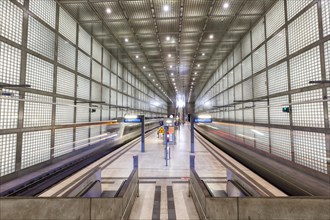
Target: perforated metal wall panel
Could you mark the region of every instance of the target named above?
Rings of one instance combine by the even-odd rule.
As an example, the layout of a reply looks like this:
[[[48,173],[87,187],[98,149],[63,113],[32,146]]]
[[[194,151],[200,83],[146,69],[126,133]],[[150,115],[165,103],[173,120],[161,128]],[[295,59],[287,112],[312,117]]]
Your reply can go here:
[[[321,0],[322,10],[322,15],[323,31],[323,35],[325,36],[330,35],[330,2],[327,0]]]
[[[269,93],[270,95],[278,93],[287,91],[288,90],[288,86],[287,63],[285,62],[273,68],[268,71],[268,79]]]
[[[57,105],[56,106],[56,122],[55,120],[56,125],[69,124],[73,124],[74,122],[74,102],[73,100],[63,99],[57,98],[56,101]]]
[[[293,124],[293,125],[297,126],[316,127],[324,127],[324,122],[323,105],[322,101],[317,103],[301,104],[292,106]],[[295,103],[303,103],[307,101],[315,100],[319,100],[322,99],[322,90],[312,90],[314,91],[309,91],[301,93],[297,93],[292,95],[292,102]]]
[[[243,59],[242,66],[243,80],[247,78],[252,75],[252,66],[251,55],[249,56],[244,60]]]
[[[289,101],[288,96],[282,96],[278,97],[269,99],[270,109],[270,123],[273,124],[288,125],[290,124],[289,113],[283,112],[282,111],[282,107],[281,105],[288,103],[289,103]]]
[[[286,36],[285,29],[284,29],[281,31],[273,37],[267,42],[268,58],[267,56],[268,61],[268,65],[271,65],[282,59],[286,57]]]
[[[284,5],[284,1],[278,1],[266,15],[266,26],[267,38],[269,37],[281,27],[285,24],[285,16]]]
[[[34,165],[48,160],[50,159],[50,154],[51,148],[50,150],[51,138],[51,131],[49,130],[44,130],[46,131],[41,131],[29,132],[23,133],[22,148],[22,159],[21,168],[23,169]]]
[[[266,56],[265,45],[264,45],[261,47],[253,53],[253,73],[256,73],[266,68]]]
[[[268,106],[267,102],[257,102],[253,105],[255,105],[255,109],[254,107],[255,113],[255,122],[258,123],[262,123],[267,124],[268,122],[268,111],[267,104]]]
[[[262,18],[252,30],[252,49],[254,49],[265,41],[265,28],[264,24],[265,22],[263,18]]]
[[[110,58],[110,54],[105,50],[103,50],[103,64],[106,68],[110,70],[110,65],[111,61]]]
[[[41,59],[30,54],[27,55],[26,76],[26,83],[30,85],[34,89],[40,90],[48,92],[53,92],[53,82],[54,68],[53,64],[50,63]]]
[[[89,143],[89,127],[80,127],[76,128],[76,134],[75,149],[79,149],[87,147]]]
[[[251,51],[251,41],[250,32],[248,32],[246,36],[243,38],[242,42],[241,46],[242,44],[242,58],[246,57]]]
[[[234,68],[234,80],[235,84],[236,84],[242,80],[242,67],[240,64],[238,65]]]
[[[53,0],[41,0],[43,1],[37,0],[30,0],[29,3],[29,10],[39,17],[40,19],[44,21],[53,28],[55,28],[56,18],[56,2]]]
[[[79,50],[78,53],[78,72],[86,76],[90,77],[91,73],[91,69],[90,68],[91,64],[90,61],[91,63],[90,57],[89,57],[83,53],[83,52]]]
[[[28,38],[27,47],[32,50],[38,53],[51,59],[54,59],[55,41],[55,36],[54,32],[53,32],[31,16],[29,16],[28,27]]]
[[[310,3],[314,0],[303,0],[299,1],[295,0],[287,0],[288,21],[289,20],[291,19],[296,15],[302,10]]]
[[[269,134],[269,129],[267,128],[253,128],[255,129],[250,129],[256,134],[254,134],[256,141],[256,145],[255,143],[256,148],[263,151],[268,152],[270,151]]]
[[[92,93],[91,100],[94,101],[101,101],[102,98],[101,93],[101,88],[102,88],[100,84],[93,82],[92,83]]]
[[[65,40],[63,38],[59,37],[58,44],[58,62],[68,67],[73,70],[75,70],[76,54],[76,50],[74,46],[70,44]]]
[[[24,127],[31,127],[46,126],[50,126],[51,124],[52,108],[52,97],[30,93],[26,93],[24,97],[28,100],[36,101],[34,102],[25,102],[24,111]]]
[[[254,77],[253,82],[253,86],[254,98],[257,98],[267,96],[267,83],[266,72],[263,72]]]
[[[327,41],[324,45],[325,62],[326,79],[329,80],[330,80],[330,41]]]
[[[291,79],[290,77],[291,84],[291,88],[294,89],[309,86],[309,81],[314,80],[321,80],[321,71],[320,56],[319,47],[316,47],[290,60],[290,69]]]
[[[57,72],[57,86],[56,90],[58,94],[66,95],[69,96],[73,97],[75,92],[75,77],[74,73],[68,71],[62,68],[58,67]]]
[[[91,54],[91,38],[89,34],[80,26],[79,27],[79,37],[78,42],[79,40],[78,44],[79,48],[80,48],[88,54]]]
[[[20,50],[17,49],[9,45],[2,42],[0,42],[0,81],[4,83],[15,84],[19,84],[20,75],[20,71],[21,55]]]
[[[93,39],[93,58],[100,62],[101,64],[102,60],[102,48],[100,44]]]
[[[318,40],[319,38],[319,33],[317,15],[317,5],[315,5],[298,18],[291,23],[288,27],[289,48],[290,54],[291,54],[305,47]]]
[[[15,100],[5,99],[0,99],[0,129],[8,129],[15,128],[17,127],[18,117],[18,106],[19,102]],[[3,92],[7,92],[12,94],[17,97],[18,97],[18,92],[16,91],[9,90],[5,89],[7,90],[3,90]]]
[[[59,18],[59,32],[74,44],[76,43],[76,35],[77,25],[73,18],[65,11],[61,8],[60,7]]]
[[[102,81],[102,70],[101,65],[96,62],[93,59],[92,66],[92,78],[97,81],[100,82]]]
[[[64,129],[56,129],[55,132],[55,136],[54,153],[54,157],[56,157],[69,153],[73,151],[73,128],[68,128]]]
[[[9,174],[15,171],[16,155],[16,134],[9,134],[5,135],[0,135],[0,147],[1,145],[0,152],[0,176],[5,176],[3,175]]]
[[[271,153],[275,155],[283,158],[289,160],[291,160],[291,139],[290,130],[282,129],[270,128],[271,148]]]
[[[110,86],[110,82],[111,78],[110,71],[108,69],[104,68],[103,69],[103,76],[102,83],[105,85]]]
[[[85,104],[81,103],[76,108],[76,116],[77,114],[76,122],[78,123],[85,122],[89,122],[89,117],[90,113],[89,104]]]
[[[325,135],[321,133],[308,132],[300,131],[293,131],[293,140],[295,156],[295,162],[302,165],[306,166],[324,173],[327,173],[327,169],[325,143]]]
[[[90,96],[90,82],[89,80],[82,77],[78,76],[77,83],[77,97],[80,98],[89,100]]]
[[[22,36],[23,11],[18,7],[12,3],[8,0],[1,0],[0,3],[0,35],[6,38],[19,44],[21,44]]]

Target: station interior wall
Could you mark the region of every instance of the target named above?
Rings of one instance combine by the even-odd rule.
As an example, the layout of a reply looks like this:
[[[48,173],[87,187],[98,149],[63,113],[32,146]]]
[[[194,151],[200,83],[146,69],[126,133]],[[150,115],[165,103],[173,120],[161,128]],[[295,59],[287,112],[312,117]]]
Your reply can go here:
[[[308,81],[315,81],[330,80],[330,1],[326,0],[313,1],[282,0],[276,3],[250,30],[233,49],[229,55],[211,77],[196,101],[196,113],[211,113],[214,118],[222,122],[228,122],[232,124],[222,124],[222,130],[231,134],[245,143],[257,149],[325,174],[329,174],[330,147],[329,124],[329,102],[321,99],[329,100],[330,92],[329,84],[312,84]],[[291,107],[290,112],[283,112],[283,107]]]
[[[122,118],[126,114],[143,114],[147,117],[160,117],[167,114],[167,103],[153,91],[157,89],[152,85],[147,85],[143,82],[146,77],[131,63],[123,65],[118,59],[118,54],[112,54],[91,36],[54,0],[0,0],[0,82],[10,84],[29,84],[31,88],[12,89],[4,88],[1,93],[9,93],[9,96],[0,95],[0,176],[12,175],[22,170],[51,160],[79,149],[88,147],[89,143],[99,140],[104,136],[106,126],[84,126],[75,128],[75,123],[83,123],[105,121]],[[75,103],[75,101],[82,102],[105,102],[105,104]]]

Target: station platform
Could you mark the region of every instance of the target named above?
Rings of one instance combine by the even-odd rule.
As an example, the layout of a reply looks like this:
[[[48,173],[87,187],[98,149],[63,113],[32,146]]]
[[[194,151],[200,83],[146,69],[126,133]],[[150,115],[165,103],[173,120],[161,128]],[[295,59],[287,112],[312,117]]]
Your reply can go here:
[[[124,180],[128,178],[133,168],[133,156],[138,156],[139,195],[135,200],[129,219],[199,219],[195,204],[189,193],[190,163],[190,124],[181,125],[176,132],[176,145],[170,145],[170,159],[167,167],[165,157],[165,147],[162,137],[158,137],[156,130],[148,134],[145,140],[145,152],[141,153],[141,142],[136,142],[130,147],[124,146],[103,159],[102,164],[92,164],[85,169],[90,170],[97,166],[101,168],[101,178],[102,190],[109,195],[120,187]],[[195,169],[199,176],[207,185],[211,191],[216,192],[224,191],[226,189],[227,175],[227,170],[225,162],[221,161],[208,149],[201,142],[199,138],[195,138]],[[60,197],[65,195],[65,186],[79,178],[82,174],[78,172],[66,180],[56,185],[39,196],[42,197],[51,197],[55,196]],[[256,181],[262,182],[264,187],[274,191],[277,196],[287,196],[246,168],[241,165],[237,164],[241,171],[250,173]],[[211,145],[212,150],[222,154],[228,160],[235,161],[216,147]],[[123,151],[118,157],[116,151]]]

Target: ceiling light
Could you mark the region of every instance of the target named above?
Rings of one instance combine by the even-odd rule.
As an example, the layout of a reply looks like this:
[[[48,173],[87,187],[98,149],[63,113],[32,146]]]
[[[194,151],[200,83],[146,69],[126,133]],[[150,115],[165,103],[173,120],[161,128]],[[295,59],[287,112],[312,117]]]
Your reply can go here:
[[[172,79],[172,81],[175,81],[175,79]]]
[[[170,39],[169,35],[168,37],[167,35],[166,40],[169,41]]]
[[[158,84],[155,85],[158,86]]]
[[[173,74],[175,73],[171,73],[171,76],[175,75]]]
[[[111,9],[109,8],[107,8],[106,11],[106,13],[110,14],[111,13]]]
[[[153,79],[153,83],[155,80],[156,79]]]
[[[195,83],[192,82],[191,84],[193,85]]]
[[[202,56],[205,56],[205,53],[202,53]]]
[[[149,74],[149,78],[151,75],[152,74]]]
[[[170,68],[172,68],[172,65],[170,65]]]
[[[173,83],[173,85],[176,85],[176,83]]]
[[[128,40],[129,39],[125,38],[125,42],[128,42]]]
[[[144,69],[147,67],[143,66],[143,70]]]
[[[171,54],[168,54],[168,57],[171,57]]]
[[[211,39],[213,39],[214,36],[212,34],[208,37]]]
[[[224,3],[223,8],[227,9],[229,7],[229,3],[225,2],[227,3]]]
[[[200,67],[200,64],[199,64],[196,66]]]
[[[165,12],[169,11],[169,6],[168,5],[164,5],[163,8],[163,9]]]
[[[197,72],[195,72],[195,75],[197,75]]]
[[[172,43],[175,43],[175,41],[176,40],[172,39]]]
[[[139,57],[137,54],[136,56],[137,60]]]
[[[192,79],[195,80],[195,78]]]

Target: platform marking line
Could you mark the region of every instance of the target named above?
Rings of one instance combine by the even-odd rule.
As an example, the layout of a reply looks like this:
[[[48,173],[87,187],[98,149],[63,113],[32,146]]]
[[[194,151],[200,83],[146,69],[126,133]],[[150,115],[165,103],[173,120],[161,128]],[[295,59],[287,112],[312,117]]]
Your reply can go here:
[[[161,186],[156,186],[155,189],[154,201],[153,208],[152,216],[152,220],[159,220],[160,218],[161,199]]]

